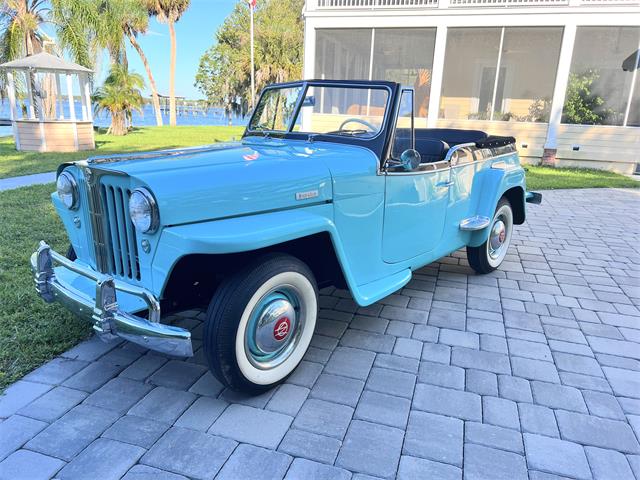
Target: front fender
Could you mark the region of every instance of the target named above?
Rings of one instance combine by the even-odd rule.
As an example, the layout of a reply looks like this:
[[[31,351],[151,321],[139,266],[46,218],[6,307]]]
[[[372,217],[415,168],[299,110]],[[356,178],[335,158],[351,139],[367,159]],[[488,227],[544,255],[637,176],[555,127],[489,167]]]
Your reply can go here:
[[[225,254],[252,251],[315,234],[325,232],[329,233],[337,258],[350,289],[356,295],[358,290],[350,269],[337,231],[333,221],[333,207],[330,203],[303,208],[189,224],[165,228],[162,232],[157,249],[152,268],[154,291],[163,292],[174,266],[183,256],[194,254]]]

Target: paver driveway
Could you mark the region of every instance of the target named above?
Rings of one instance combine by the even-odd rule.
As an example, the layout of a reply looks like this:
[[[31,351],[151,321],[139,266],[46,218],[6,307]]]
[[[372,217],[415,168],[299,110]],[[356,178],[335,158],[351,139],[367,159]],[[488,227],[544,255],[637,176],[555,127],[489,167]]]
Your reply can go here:
[[[304,362],[285,384],[261,397],[249,398],[224,390],[206,371],[201,352],[188,362],[163,357],[127,344],[107,345],[95,340],[85,342],[15,383],[0,401],[0,474],[4,478],[99,478],[156,479],[199,478],[250,479],[365,478],[364,474],[387,478],[469,479],[548,479],[561,477],[623,479],[640,476],[640,192],[626,190],[546,191],[542,207],[531,207],[528,223],[517,229],[508,259],[499,271],[484,277],[470,273],[463,251],[419,271],[404,290],[368,308],[357,308],[345,291],[323,290],[318,330]],[[175,321],[193,328],[195,338],[200,338],[202,312],[186,312]]]

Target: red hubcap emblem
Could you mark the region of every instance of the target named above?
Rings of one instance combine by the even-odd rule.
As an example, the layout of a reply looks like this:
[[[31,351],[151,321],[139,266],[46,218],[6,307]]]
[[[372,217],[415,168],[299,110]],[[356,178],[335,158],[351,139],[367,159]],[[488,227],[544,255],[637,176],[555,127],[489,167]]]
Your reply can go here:
[[[290,319],[287,317],[282,317],[275,323],[273,333],[274,338],[278,341],[285,339],[289,333],[291,325]]]

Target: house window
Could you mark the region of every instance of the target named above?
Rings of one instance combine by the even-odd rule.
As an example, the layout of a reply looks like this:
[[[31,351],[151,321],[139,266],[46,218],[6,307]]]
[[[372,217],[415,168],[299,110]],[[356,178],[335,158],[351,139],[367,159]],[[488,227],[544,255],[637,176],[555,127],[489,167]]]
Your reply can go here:
[[[623,126],[640,125],[640,104],[638,89],[639,78],[637,63],[640,46],[640,27],[578,27],[576,36],[562,118],[562,123],[577,124],[590,124]]]
[[[425,127],[430,93],[436,28],[377,28],[375,29],[316,29],[316,60],[314,77],[322,79],[357,80],[361,79],[394,81],[415,90],[416,114],[416,125]],[[331,106],[338,103],[336,99],[325,97],[316,107],[327,114]],[[368,98],[366,103],[371,111],[383,108],[375,98]]]
[[[354,80],[368,80],[370,75],[370,64],[372,33],[372,29],[318,29],[316,33],[316,50],[315,77],[319,79]]]
[[[448,31],[440,109],[440,118],[459,119],[548,122],[562,35],[562,27],[497,27],[493,28],[452,28]]]
[[[372,68],[372,79],[394,81],[400,83],[403,87],[413,88],[415,92],[415,116],[416,125],[426,127],[426,121],[428,110],[436,32],[436,28],[388,28],[380,29],[376,28],[374,34],[374,42]]]
[[[501,28],[449,28],[447,35],[440,108],[440,118],[451,119],[489,119],[492,109],[493,93],[495,89],[495,75],[501,37]]]
[[[502,104],[497,102],[493,120],[512,120],[530,122],[548,122],[558,66],[563,31],[563,27],[506,27],[504,31],[504,35],[500,65],[501,76],[504,69],[504,91]]]

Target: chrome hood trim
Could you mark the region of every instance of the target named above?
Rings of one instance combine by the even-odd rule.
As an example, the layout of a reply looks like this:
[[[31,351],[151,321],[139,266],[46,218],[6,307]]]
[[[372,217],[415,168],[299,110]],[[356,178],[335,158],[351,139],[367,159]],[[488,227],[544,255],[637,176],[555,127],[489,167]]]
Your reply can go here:
[[[83,161],[77,162],[80,164],[85,163],[90,166],[96,165],[117,163],[131,161],[147,160],[162,157],[176,157],[184,155],[191,155],[201,153],[225,150],[239,147],[240,143],[225,142],[225,143],[207,145],[174,149],[139,152],[111,155],[97,156],[91,157]]]

